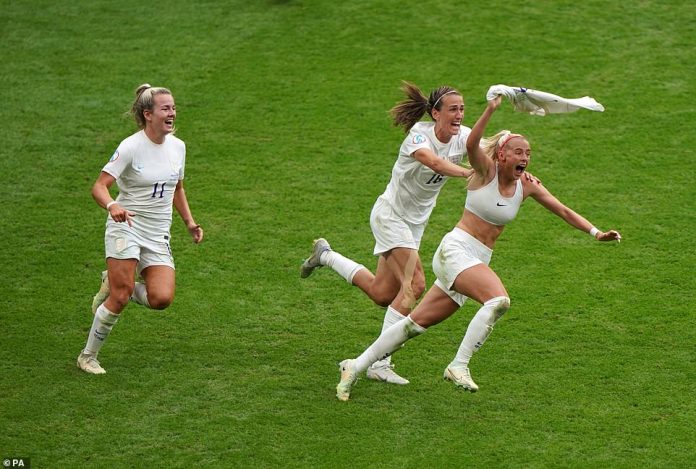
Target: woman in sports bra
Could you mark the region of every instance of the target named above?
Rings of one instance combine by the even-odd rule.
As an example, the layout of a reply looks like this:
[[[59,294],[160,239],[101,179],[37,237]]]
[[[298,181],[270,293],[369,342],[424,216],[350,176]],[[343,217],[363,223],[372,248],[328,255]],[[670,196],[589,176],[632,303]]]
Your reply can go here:
[[[482,141],[483,133],[492,115],[500,105],[501,97],[488,102],[487,107],[472,129],[466,144],[468,159],[474,171],[469,182],[464,212],[454,229],[444,236],[433,258],[433,270],[438,278],[417,307],[405,318],[384,331],[358,358],[345,360],[340,363],[341,379],[337,387],[337,399],[347,401],[358,375],[372,363],[395,352],[408,340],[424,332],[427,328],[443,321],[456,312],[468,297],[482,304],[471,321],[454,359],[444,370],[444,378],[471,392],[477,391],[478,387],[469,374],[468,364],[471,357],[484,343],[496,322],[510,308],[510,299],[502,281],[489,266],[493,248],[505,225],[514,219],[523,201],[530,197],[577,229],[588,233],[599,241],[620,241],[621,235],[615,230],[603,232],[594,227],[591,223],[555,198],[543,185],[523,177],[530,160],[531,152],[529,143],[524,136],[504,131]]]

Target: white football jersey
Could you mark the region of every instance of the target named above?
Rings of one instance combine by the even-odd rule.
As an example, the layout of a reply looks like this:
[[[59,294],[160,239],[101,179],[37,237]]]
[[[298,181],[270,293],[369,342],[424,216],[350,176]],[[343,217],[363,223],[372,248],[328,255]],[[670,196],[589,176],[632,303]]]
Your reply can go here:
[[[434,134],[435,122],[418,122],[411,129],[401,145],[398,157],[393,167],[391,179],[384,193],[381,197],[387,200],[396,212],[408,222],[416,224],[426,223],[436,204],[436,200],[440,190],[448,178],[435,172],[415,159],[412,153],[421,148],[426,148],[431,150],[439,157],[458,165],[462,162],[466,153],[466,141],[472,129],[460,125],[460,132],[451,138],[448,143],[441,143]]]
[[[123,207],[137,214],[132,220],[134,228],[144,234],[157,235],[168,233],[171,225],[174,190],[179,180],[184,180],[185,155],[186,151],[184,142],[173,135],[167,135],[163,144],[156,144],[149,139],[143,129],[122,141],[109,161],[102,170],[115,178],[119,191],[116,201]],[[110,216],[108,221],[113,223]]]

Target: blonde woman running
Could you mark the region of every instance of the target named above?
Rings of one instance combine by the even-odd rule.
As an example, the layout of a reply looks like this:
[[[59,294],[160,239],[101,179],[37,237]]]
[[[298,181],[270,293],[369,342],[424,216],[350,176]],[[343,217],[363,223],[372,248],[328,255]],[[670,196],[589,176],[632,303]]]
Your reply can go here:
[[[468,297],[483,305],[471,320],[454,360],[445,368],[444,378],[473,393],[479,388],[471,377],[468,366],[470,358],[484,343],[496,322],[510,307],[510,299],[502,281],[489,266],[493,248],[505,225],[514,219],[523,201],[530,197],[575,228],[588,233],[598,241],[620,241],[621,235],[615,230],[603,232],[594,227],[589,221],[563,204],[544,187],[523,177],[531,158],[530,144],[523,135],[502,131],[481,143],[482,136],[490,118],[502,101],[499,97],[491,101],[473,128],[467,140],[468,159],[475,173],[469,183],[464,212],[454,229],[443,238],[433,258],[433,270],[438,278],[418,306],[405,318],[383,331],[379,338],[357,358],[344,360],[340,365],[341,378],[337,388],[337,398],[344,401],[349,399],[352,388],[359,374],[377,360],[388,357],[408,340],[423,333],[427,328],[443,321],[456,312]]]
[[[102,374],[106,372],[97,359],[99,351],[129,300],[153,309],[165,309],[173,301],[175,290],[175,268],[170,246],[170,228],[172,220],[172,206],[177,210],[195,243],[200,243],[203,238],[203,231],[191,214],[183,184],[186,148],[184,142],[173,135],[177,109],[170,90],[145,84],[138,87],[132,109],[136,123],[141,130],[122,141],[109,161],[103,168],[92,189],[92,194],[96,202],[108,212],[105,235],[105,252],[107,271],[102,274],[102,284],[92,303],[94,318],[85,346],[77,360],[78,367],[89,374]],[[115,181],[120,191],[115,201],[110,194],[110,189]],[[145,283],[134,283],[136,272],[141,275]]]

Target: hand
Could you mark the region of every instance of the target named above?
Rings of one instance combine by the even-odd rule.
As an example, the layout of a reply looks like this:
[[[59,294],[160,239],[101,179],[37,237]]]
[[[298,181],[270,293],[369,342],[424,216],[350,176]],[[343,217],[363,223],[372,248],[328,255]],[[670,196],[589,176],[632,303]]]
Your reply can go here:
[[[540,185],[542,185],[542,183],[539,178],[530,173],[526,171],[525,171],[524,175],[527,181],[533,183]]]
[[[499,107],[502,102],[503,97],[501,96],[503,95],[498,95],[493,99],[489,101],[488,102],[487,107],[493,111],[494,111]]]
[[[475,172],[473,169],[469,168],[465,168],[463,167],[462,175],[464,178],[468,178],[472,176]]]
[[[131,219],[137,215],[133,212],[123,208],[117,203],[116,203],[111,205],[111,206],[108,210],[110,214],[112,219],[116,222],[127,222],[129,226],[132,226],[132,222]]]
[[[401,304],[402,308],[413,309],[417,303],[417,299],[410,284],[405,288],[405,289]]]
[[[617,240],[615,241],[620,242],[622,238],[619,232],[615,230],[611,230],[607,232],[601,232],[601,231],[596,234],[595,237],[598,241],[612,241]]]
[[[187,227],[190,234],[192,238],[194,243],[199,244],[203,239],[203,230],[200,225],[196,224]]]

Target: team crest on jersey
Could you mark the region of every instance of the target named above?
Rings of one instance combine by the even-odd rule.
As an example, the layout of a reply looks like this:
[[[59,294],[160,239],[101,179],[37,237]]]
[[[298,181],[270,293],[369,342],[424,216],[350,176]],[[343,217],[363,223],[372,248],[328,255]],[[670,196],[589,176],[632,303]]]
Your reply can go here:
[[[416,144],[420,144],[425,142],[426,140],[426,139],[423,135],[417,134],[413,136],[413,143]]]
[[[109,162],[113,162],[117,160],[119,157],[119,153],[117,149],[111,157],[109,161]]]

